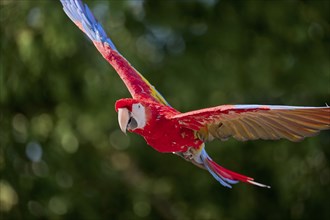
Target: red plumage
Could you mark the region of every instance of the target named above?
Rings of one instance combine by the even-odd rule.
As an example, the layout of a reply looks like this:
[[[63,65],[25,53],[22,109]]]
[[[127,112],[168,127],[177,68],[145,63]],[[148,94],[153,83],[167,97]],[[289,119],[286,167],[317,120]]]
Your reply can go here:
[[[171,119],[176,115],[181,114],[177,110],[169,106],[165,106],[156,102],[130,99],[121,99],[116,102],[115,106],[116,112],[120,108],[126,108],[132,111],[132,104],[139,102],[144,106],[146,110],[147,122],[146,126],[142,129],[129,130],[144,137],[147,143],[151,146],[158,151],[163,153],[182,152],[186,152],[189,147],[192,147],[198,149],[203,142],[195,136],[195,132],[180,125],[180,121],[176,119]]]
[[[255,182],[251,178],[228,170],[215,163],[207,154],[205,150],[205,142],[217,138],[223,140],[232,137],[242,141],[259,139],[272,140],[284,138],[294,141],[299,141],[306,137],[315,135],[321,130],[330,129],[330,107],[322,107],[269,106],[257,105],[226,105],[194,111],[186,113],[182,113],[171,107],[156,89],[139,73],[127,61],[117,50],[111,40],[107,36],[101,25],[94,17],[88,7],[79,0],[61,0],[64,10],[71,20],[88,36],[105,59],[113,66],[127,87],[133,98],[117,100],[115,107],[117,112],[120,127],[124,132],[128,130],[143,136],[148,144],[158,151],[166,153],[170,152],[178,155],[198,166],[208,170],[214,178],[227,187],[239,181],[245,182],[263,187],[268,186]]]

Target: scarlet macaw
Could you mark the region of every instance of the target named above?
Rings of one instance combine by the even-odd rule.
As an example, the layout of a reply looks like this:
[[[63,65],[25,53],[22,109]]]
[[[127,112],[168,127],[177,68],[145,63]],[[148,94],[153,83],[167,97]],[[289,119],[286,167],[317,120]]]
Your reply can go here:
[[[126,85],[133,98],[119,99],[115,105],[115,109],[118,113],[118,120],[120,128],[125,134],[127,130],[142,136],[150,146],[162,153],[173,153],[180,156],[196,165],[209,171],[212,176],[224,186],[231,188],[231,185],[240,181],[263,187],[270,187],[257,182],[252,178],[228,170],[215,163],[208,155],[205,150],[205,142],[216,138],[222,140],[232,137],[240,141],[261,139],[268,140],[275,140],[283,138],[298,142],[306,137],[314,136],[321,130],[330,129],[330,107],[305,107],[270,105],[225,105],[182,113],[170,106],[160,93],[137,71],[130,64],[117,50],[112,41],[107,36],[101,25],[94,17],[88,6],[80,0],[61,0],[65,12],[72,21],[88,36],[105,59],[112,65]]]

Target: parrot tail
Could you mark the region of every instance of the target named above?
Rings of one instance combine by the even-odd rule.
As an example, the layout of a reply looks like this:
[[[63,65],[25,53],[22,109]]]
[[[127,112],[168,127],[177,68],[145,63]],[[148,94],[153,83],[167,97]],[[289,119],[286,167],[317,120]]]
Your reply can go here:
[[[94,43],[107,43],[111,48],[112,49],[117,51],[117,50],[110,38],[108,38],[108,37],[102,26],[95,18],[92,12],[90,11],[89,7],[80,0],[61,0],[62,6],[63,4],[63,9],[67,15]]]
[[[242,175],[226,169],[214,162],[208,155],[205,150],[206,149],[203,149],[200,156],[206,169],[210,172],[213,177],[224,186],[230,188],[232,188],[231,184],[235,184],[239,182],[239,181],[244,182],[255,185],[261,187],[270,188],[270,186],[255,182],[253,178]]]

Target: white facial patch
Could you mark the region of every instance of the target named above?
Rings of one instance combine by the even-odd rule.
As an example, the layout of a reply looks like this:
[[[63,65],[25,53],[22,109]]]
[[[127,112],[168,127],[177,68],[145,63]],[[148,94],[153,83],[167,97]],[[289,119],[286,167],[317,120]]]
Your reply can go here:
[[[138,126],[136,127],[139,128],[144,128],[146,124],[146,114],[145,109],[143,105],[139,103],[135,103],[137,104],[133,104],[132,107],[131,117],[133,117],[136,121]]]

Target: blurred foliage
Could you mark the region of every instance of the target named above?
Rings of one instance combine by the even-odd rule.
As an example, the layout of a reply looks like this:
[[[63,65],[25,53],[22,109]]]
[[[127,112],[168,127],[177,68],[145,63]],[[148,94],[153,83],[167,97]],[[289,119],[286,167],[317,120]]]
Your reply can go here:
[[[253,177],[258,181],[271,185],[272,189],[264,189],[240,183],[231,190],[223,187],[206,172],[171,154],[160,154],[148,146],[142,138],[134,134],[123,135],[118,128],[114,104],[116,100],[130,95],[112,68],[98,53],[92,44],[64,13],[59,1],[28,1],[0,0],[1,48],[0,55],[0,203],[0,219],[227,219],[330,219],[330,138],[329,131],[295,144],[285,140],[273,142],[267,141],[240,142],[233,140],[209,143],[208,150],[213,158],[225,167]],[[221,104],[273,104],[323,106],[330,101],[330,1],[229,1],[225,0],[165,1],[142,0],[138,1],[89,1],[89,5],[123,55],[163,94],[172,105],[182,112]]]

